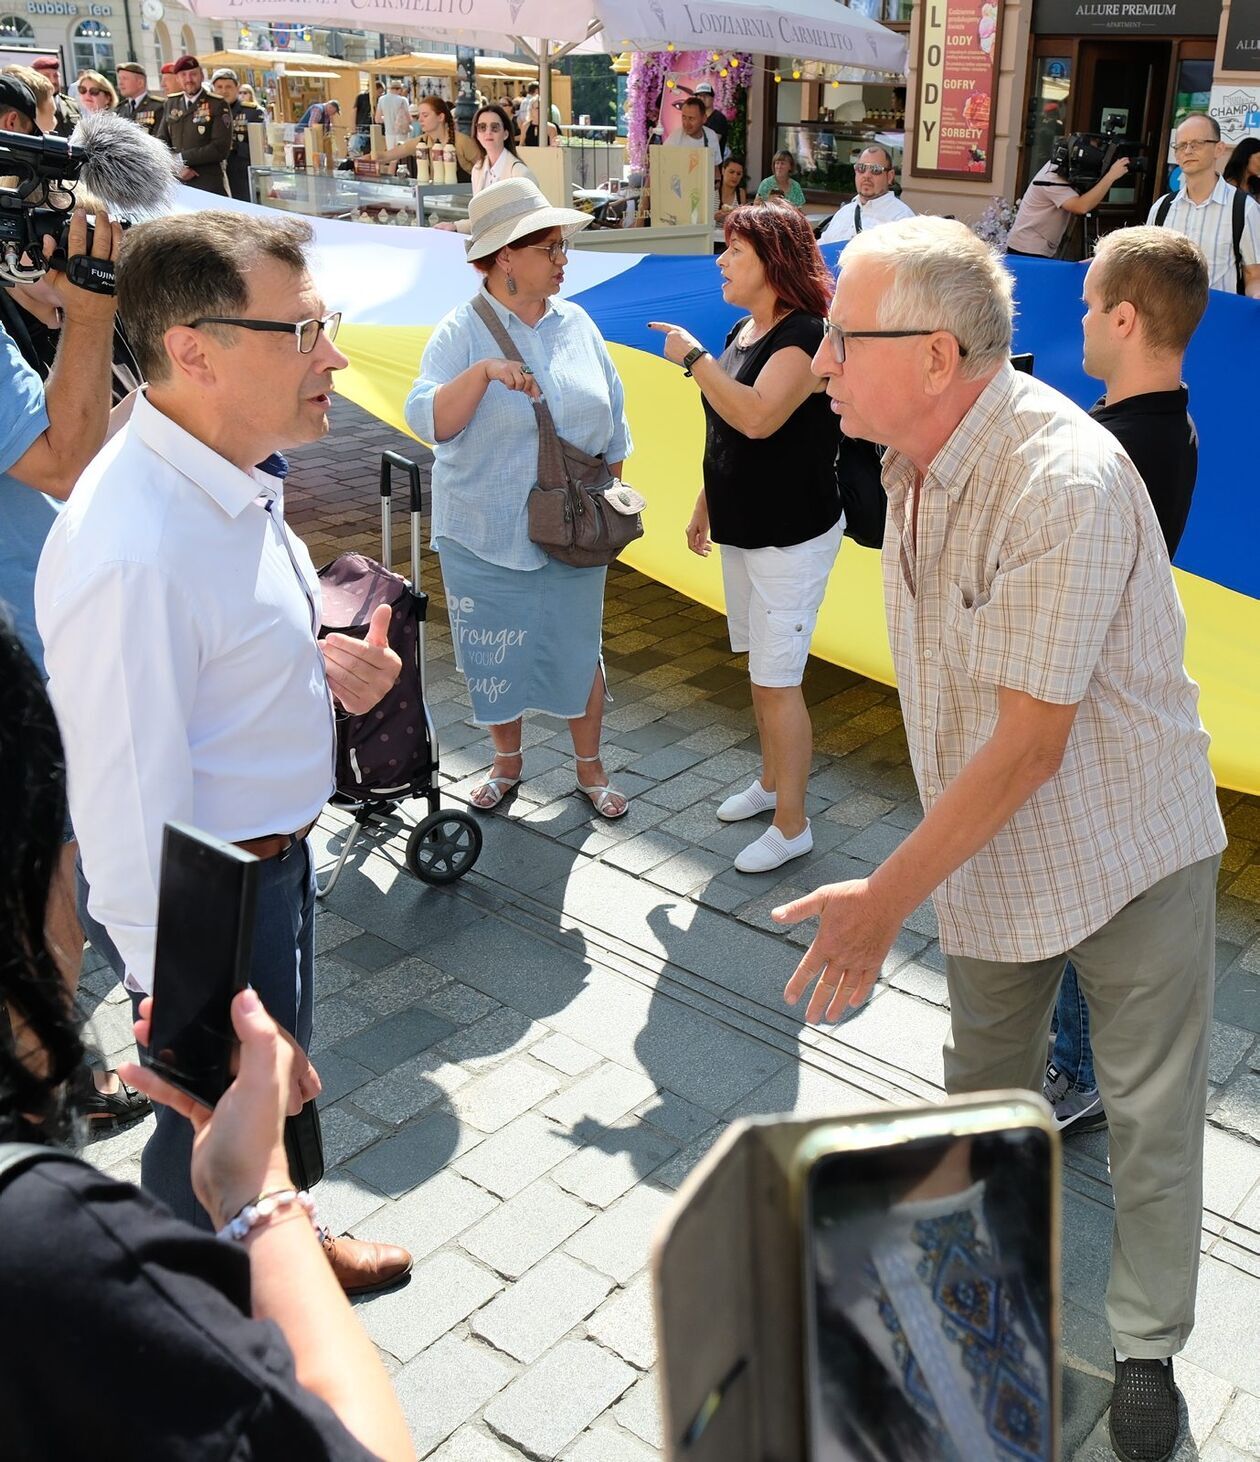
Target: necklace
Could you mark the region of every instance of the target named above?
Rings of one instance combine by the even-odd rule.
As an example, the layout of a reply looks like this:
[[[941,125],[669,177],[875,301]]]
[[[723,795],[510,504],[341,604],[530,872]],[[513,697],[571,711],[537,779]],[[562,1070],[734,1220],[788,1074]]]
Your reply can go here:
[[[736,341],[736,347],[741,350],[748,350],[772,331],[788,312],[776,310],[774,316],[764,331],[757,332],[756,321],[751,317],[742,328],[739,337]]]

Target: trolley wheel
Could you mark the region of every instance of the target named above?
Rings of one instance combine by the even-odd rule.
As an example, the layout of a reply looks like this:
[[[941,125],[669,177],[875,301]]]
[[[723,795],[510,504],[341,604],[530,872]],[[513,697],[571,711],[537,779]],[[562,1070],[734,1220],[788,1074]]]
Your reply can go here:
[[[420,881],[434,885],[447,885],[457,880],[473,867],[480,853],[483,839],[480,824],[469,814],[462,811],[439,812],[428,815],[418,823],[409,838],[406,853],[406,864]]]

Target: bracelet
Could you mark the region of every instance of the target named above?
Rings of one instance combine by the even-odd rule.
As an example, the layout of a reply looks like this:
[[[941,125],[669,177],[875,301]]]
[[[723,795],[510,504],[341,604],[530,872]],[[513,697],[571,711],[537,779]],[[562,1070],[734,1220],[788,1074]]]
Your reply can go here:
[[[317,1232],[319,1228],[314,1201],[307,1192],[289,1189],[263,1193],[244,1205],[241,1209],[216,1235],[218,1239],[226,1241],[242,1241],[253,1230],[281,1209],[298,1204],[305,1210]]]
[[[687,352],[681,363],[686,377],[692,377],[694,367],[700,359],[711,354],[706,348],[698,345]]]

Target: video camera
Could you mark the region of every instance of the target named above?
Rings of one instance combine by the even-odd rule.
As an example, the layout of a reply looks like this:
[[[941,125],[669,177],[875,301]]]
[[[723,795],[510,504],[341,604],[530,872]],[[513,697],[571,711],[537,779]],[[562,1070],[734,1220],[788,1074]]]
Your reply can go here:
[[[69,229],[76,202],[76,187],[80,184],[120,222],[135,222],[167,210],[177,169],[173,153],[136,124],[106,111],[82,117],[69,141],[59,136],[0,131],[0,286],[39,281],[50,268],[62,272],[78,287],[104,294],[114,293],[114,267],[110,261],[91,258],[90,252],[67,258]],[[52,236],[55,246],[51,255],[45,256],[44,236]],[[90,224],[87,248],[91,248]]]
[[[1147,164],[1142,143],[1117,135],[1122,128],[1117,122],[1100,133],[1076,133],[1056,143],[1050,159],[1055,171],[1065,178],[1078,194],[1084,194],[1096,186],[1104,175],[1119,158],[1130,158],[1130,172],[1136,175],[1145,171]]]

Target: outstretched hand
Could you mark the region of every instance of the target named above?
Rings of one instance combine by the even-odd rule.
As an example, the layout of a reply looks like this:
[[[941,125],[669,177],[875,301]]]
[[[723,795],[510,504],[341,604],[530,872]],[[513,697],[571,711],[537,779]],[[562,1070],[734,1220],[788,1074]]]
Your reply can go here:
[[[401,669],[401,659],[389,646],[388,635],[392,612],[389,605],[381,604],[373,612],[366,637],[362,640],[339,633],[330,634],[320,641],[329,685],[336,700],[351,714],[362,714],[376,706],[397,680]]]
[[[699,347],[701,343],[689,332],[682,327],[662,322],[648,322],[648,329],[665,334],[664,349],[664,356],[674,364],[682,365],[684,358],[691,350]]]
[[[807,1023],[839,1020],[847,1008],[864,1004],[880,974],[882,964],[900,929],[900,918],[885,909],[865,878],[821,887],[805,897],[772,910],[772,918],[779,924],[792,924],[810,917],[820,917],[818,932],[783,992],[786,1002],[794,1006],[812,983],[814,987],[806,1012]]]

